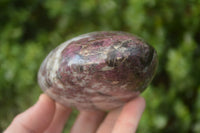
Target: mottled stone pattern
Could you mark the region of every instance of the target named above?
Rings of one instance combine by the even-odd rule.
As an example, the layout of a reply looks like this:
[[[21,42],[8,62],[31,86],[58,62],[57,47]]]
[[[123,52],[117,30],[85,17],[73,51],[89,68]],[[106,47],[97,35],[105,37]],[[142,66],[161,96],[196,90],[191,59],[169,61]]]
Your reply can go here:
[[[125,32],[113,32],[95,32],[79,36],[68,41],[60,45],[49,54],[41,65],[38,75],[38,81],[43,91],[58,102],[64,105],[75,107],[79,109],[87,109],[110,110],[120,106],[141,93],[151,81],[154,75],[158,63],[156,51],[149,45],[137,37]]]

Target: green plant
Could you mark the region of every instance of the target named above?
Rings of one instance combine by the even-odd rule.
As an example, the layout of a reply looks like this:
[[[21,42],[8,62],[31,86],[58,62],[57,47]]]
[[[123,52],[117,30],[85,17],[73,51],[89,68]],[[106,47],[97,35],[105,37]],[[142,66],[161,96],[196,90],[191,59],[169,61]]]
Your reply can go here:
[[[106,30],[120,30],[133,33],[140,36],[156,48],[158,52],[159,60],[159,68],[151,86],[142,94],[147,101],[147,106],[141,121],[138,132],[145,133],[154,132],[152,133],[187,132],[192,132],[196,133],[200,132],[200,86],[199,82],[200,76],[200,9],[200,0],[187,0],[183,1],[177,0],[165,0],[161,1],[157,0],[101,0],[86,0],[82,1],[70,0],[66,1],[62,0],[52,1],[42,0],[31,0],[27,1],[23,0],[2,0],[0,3],[0,60],[0,103],[1,107],[0,114],[0,131],[6,128],[15,115],[27,108],[35,102],[41,92],[37,84],[37,72],[40,64],[49,51],[68,39],[77,35],[93,31]],[[68,132],[69,129],[68,125],[64,132]]]

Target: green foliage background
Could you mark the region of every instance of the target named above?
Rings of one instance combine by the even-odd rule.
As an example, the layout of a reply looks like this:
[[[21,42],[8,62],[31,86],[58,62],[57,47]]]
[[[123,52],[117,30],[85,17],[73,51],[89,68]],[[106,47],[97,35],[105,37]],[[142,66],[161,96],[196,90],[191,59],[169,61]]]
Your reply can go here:
[[[102,30],[118,30],[132,33],[142,37],[153,46],[157,50],[159,57],[159,67],[155,78],[149,88],[142,94],[145,98],[147,102],[147,106],[139,126],[138,133],[200,133],[200,0],[106,0],[27,0],[1,0],[0,3],[0,133],[6,128],[16,114],[23,111],[34,103],[42,92],[37,84],[37,72],[42,61],[49,52],[58,45],[68,39],[84,33]],[[65,129],[65,133],[69,132],[69,128],[78,112],[74,112],[70,120],[69,124]]]

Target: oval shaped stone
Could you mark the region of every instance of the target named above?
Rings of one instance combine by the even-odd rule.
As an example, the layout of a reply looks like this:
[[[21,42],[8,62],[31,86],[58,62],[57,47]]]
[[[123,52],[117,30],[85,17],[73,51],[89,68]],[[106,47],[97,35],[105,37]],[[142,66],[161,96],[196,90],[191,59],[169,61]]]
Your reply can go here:
[[[64,105],[81,109],[110,110],[121,106],[141,93],[146,88],[153,78],[158,63],[156,51],[143,40],[131,34],[123,32],[117,32],[111,31],[109,32],[103,31],[101,32],[94,32],[76,37],[63,43],[52,51],[49,54],[43,62],[38,73],[38,81],[40,86],[44,92],[56,101]]]

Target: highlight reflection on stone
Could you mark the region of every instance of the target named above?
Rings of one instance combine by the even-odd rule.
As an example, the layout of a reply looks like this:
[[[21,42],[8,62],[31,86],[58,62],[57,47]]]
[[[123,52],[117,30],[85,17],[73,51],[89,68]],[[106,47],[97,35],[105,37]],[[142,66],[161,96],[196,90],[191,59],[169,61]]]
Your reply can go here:
[[[151,81],[155,73],[157,65],[158,64],[156,51],[141,39],[128,33],[111,31],[109,32],[103,31],[101,32],[94,32],[76,37],[63,43],[52,51],[49,54],[43,62],[38,73],[38,81],[40,86],[44,92],[56,101],[64,105],[81,109],[85,109],[110,110],[115,108],[121,106],[138,95],[146,88]]]

